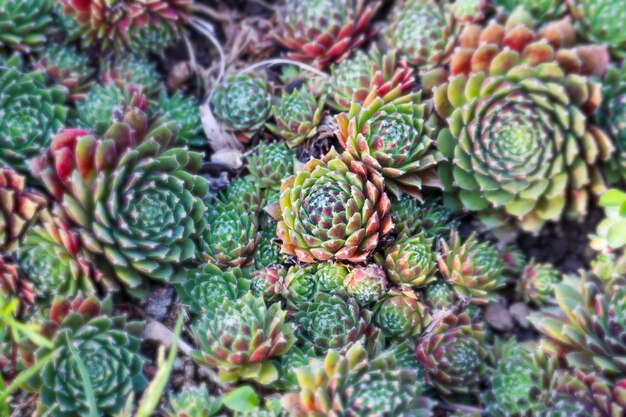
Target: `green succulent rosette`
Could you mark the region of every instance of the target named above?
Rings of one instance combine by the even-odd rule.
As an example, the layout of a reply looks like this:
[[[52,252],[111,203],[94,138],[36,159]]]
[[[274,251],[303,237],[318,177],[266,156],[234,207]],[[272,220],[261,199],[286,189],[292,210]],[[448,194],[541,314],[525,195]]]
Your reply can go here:
[[[570,218],[579,219],[584,215],[591,195],[605,189],[599,163],[610,158],[613,146],[605,134],[589,124],[585,109],[596,106],[598,87],[589,78],[576,74],[566,74],[557,62],[545,62],[530,66],[517,51],[503,50],[497,54],[497,45],[487,45],[473,54],[476,60],[489,53],[488,47],[492,47],[493,58],[487,70],[452,76],[449,81],[435,90],[435,104],[440,114],[448,119],[448,128],[442,130],[437,141],[438,147],[452,164],[442,166],[440,173],[447,190],[457,189],[460,206],[468,210],[478,212],[482,221],[491,229],[501,228],[512,222],[526,231],[538,232],[547,221],[555,221],[566,215]],[[555,53],[546,43],[534,43],[529,49],[546,47]],[[529,57],[537,58],[542,51],[528,51]]]
[[[609,134],[616,149],[615,154],[610,162],[606,166],[604,171],[609,181],[615,183],[626,177],[626,64],[622,64],[620,68],[614,67],[609,68],[602,81],[602,91],[603,99],[600,106],[596,111],[594,115],[595,122]]]
[[[219,369],[220,380],[227,382],[235,382],[241,379],[248,379],[266,385],[274,383],[278,378],[278,370],[273,360],[287,353],[295,342],[294,330],[291,324],[285,322],[286,314],[281,308],[279,302],[266,307],[263,298],[256,298],[249,293],[236,301],[225,299],[219,308],[202,317],[194,328],[194,334],[200,348],[191,354],[199,364]]]
[[[188,305],[191,311],[197,314],[204,314],[219,308],[224,300],[227,299],[234,301],[244,296],[250,290],[250,281],[242,277],[242,273],[240,269],[234,268],[223,271],[211,263],[207,263],[199,267],[187,269],[186,276],[180,294],[182,302]]]
[[[469,299],[474,304],[484,304],[494,299],[494,292],[505,284],[505,279],[503,275],[504,265],[500,254],[487,242],[479,242],[474,234],[464,241],[462,241],[457,231],[453,230],[448,240],[440,239],[441,250],[438,259],[439,270],[443,277],[445,282],[452,285],[459,297]]]
[[[540,349],[548,355],[552,355],[565,360],[571,369],[578,369],[584,372],[594,372],[603,377],[615,381],[622,377],[626,368],[626,353],[624,335],[626,331],[626,285],[622,277],[604,282],[599,280],[589,272],[583,272],[580,277],[574,276],[565,276],[562,282],[554,285],[554,296],[559,309],[555,311],[536,312],[530,315],[529,319],[536,329],[545,336],[540,345]]]
[[[313,299],[318,291],[318,281],[316,276],[318,269],[318,264],[312,264],[302,267],[294,266],[290,267],[285,278],[283,290],[284,290],[283,297],[286,301],[287,307],[292,310],[299,310]]]
[[[34,0],[30,1],[14,0],[0,0],[0,26],[3,30],[0,34],[0,50],[12,50],[25,53],[29,53],[33,50],[37,50],[42,48],[54,30],[54,23],[52,15],[53,4],[53,0]]]
[[[229,76],[224,83],[219,85],[214,89],[211,104],[215,115],[227,130],[239,133],[241,137],[246,138],[245,141],[260,129],[270,115],[272,103],[267,82],[263,77],[250,73]]]
[[[406,285],[414,287],[422,287],[428,285],[436,280],[435,274],[437,269],[437,254],[433,247],[433,238],[426,237],[423,233],[412,236],[402,236],[389,248],[384,251],[384,260],[380,260],[387,272],[388,279],[392,282],[399,285]]]
[[[488,353],[484,342],[485,332],[482,323],[473,323],[467,313],[455,314],[447,311],[443,317],[439,317],[438,321],[430,333],[421,340],[417,347],[417,359],[424,366],[426,382],[437,390],[442,396],[446,397],[457,394],[465,394],[478,392],[480,382],[482,381],[488,369],[487,357]]]
[[[536,263],[533,259],[529,264],[525,266],[520,276],[517,291],[525,303],[533,303],[534,305],[541,306],[552,301],[554,297],[554,285],[560,281],[561,274],[552,265],[543,263]]]
[[[315,277],[318,286],[318,290],[329,293],[333,293],[343,288],[346,278],[349,273],[350,269],[341,263],[325,262],[324,263],[318,264],[316,274],[315,272]]]
[[[410,0],[397,4],[392,13],[390,24],[382,34],[385,42],[390,48],[397,48],[402,55],[406,56],[408,61],[413,65],[426,69],[438,66],[447,62],[455,46],[456,36],[456,27],[454,17],[446,7],[447,1],[439,2],[435,0]]]
[[[496,6],[503,8],[505,12],[510,14],[519,8],[524,9],[527,13],[531,14],[534,19],[540,23],[548,22],[556,20],[564,16],[568,12],[567,3],[559,0],[494,0],[492,3]]]
[[[452,217],[452,212],[449,208],[445,207],[441,199],[433,198],[428,198],[422,202],[404,193],[401,197],[392,199],[391,211],[390,212],[394,222],[394,234],[398,236],[402,235],[411,236],[421,232],[430,237],[438,237],[449,234],[451,229],[455,227],[457,223]]]
[[[98,135],[103,135],[110,127],[112,118],[115,112],[120,110],[133,101],[133,94],[130,90],[118,87],[115,83],[110,83],[106,85],[96,84],[88,91],[84,98],[77,107],[75,116],[77,125],[87,129],[92,129]]]
[[[169,406],[165,409],[167,417],[211,417],[217,415],[222,406],[221,401],[214,397],[210,396],[205,385],[202,385],[197,387],[186,389],[175,395],[170,395],[169,400]]]
[[[77,293],[88,294],[94,294],[98,286],[103,287],[108,290],[116,290],[120,288],[111,277],[109,268],[104,267],[104,272],[97,266],[102,266],[102,262],[96,262],[81,242],[79,231],[71,226],[67,218],[57,208],[52,211],[45,209],[38,214],[38,219],[26,232],[16,253],[21,273],[34,284],[35,294],[42,300],[57,295],[64,297],[74,297]]]
[[[238,207],[241,211],[245,211],[249,213],[256,214],[260,209],[262,202],[262,194],[259,185],[254,179],[249,176],[236,178],[231,182],[220,196],[220,201],[224,204],[232,204]]]
[[[268,266],[282,263],[284,257],[280,252],[280,245],[274,242],[276,235],[274,230],[261,230],[259,233],[259,240],[254,253],[254,264],[256,269],[260,270]]]
[[[66,94],[63,89],[56,87],[46,87],[44,75],[38,71],[25,73],[20,70],[14,58],[0,66],[0,164],[23,173],[27,172],[26,167],[26,161],[35,156],[50,143],[52,136],[63,127],[67,114],[67,110],[65,106]]]
[[[35,61],[34,66],[36,70],[43,72],[52,83],[68,90],[67,102],[74,103],[84,99],[91,86],[91,77],[94,71],[90,66],[88,57],[82,54],[75,48],[69,45],[62,44],[58,45],[51,45],[44,50],[39,58]]]
[[[280,376],[278,381],[282,389],[286,391],[294,391],[298,389],[297,370],[302,367],[309,365],[309,362],[317,356],[314,348],[309,344],[305,343],[302,347],[295,345],[284,355],[280,359],[280,365],[279,370]]]
[[[430,310],[439,310],[452,307],[459,298],[453,288],[444,282],[438,281],[426,287],[424,295],[424,303],[432,309]]]
[[[103,70],[101,80],[104,85],[113,84],[117,85],[121,90],[134,88],[141,92],[151,99],[155,99],[165,87],[155,66],[144,56],[135,54],[127,54],[107,64]]]
[[[127,290],[139,297],[144,295],[150,280],[171,283],[181,283],[185,278],[184,268],[201,259],[201,236],[206,226],[204,198],[209,190],[208,181],[195,173],[201,168],[201,154],[182,148],[172,147],[176,140],[176,124],[160,119],[150,121],[142,111],[134,107],[114,116],[109,128],[101,138],[81,129],[66,129],[53,139],[52,150],[32,162],[31,171],[61,203],[69,218],[79,230],[84,247],[107,264]]]
[[[431,317],[429,313],[429,308],[419,300],[418,295],[413,291],[409,289],[403,289],[393,288],[373,307],[374,317],[374,323],[380,328],[382,333],[385,337],[398,340],[411,338],[419,335],[422,331],[431,321]]]
[[[329,349],[342,349],[359,340],[363,340],[370,337],[372,330],[370,326],[372,314],[369,310],[361,308],[357,302],[343,293],[328,294],[319,292],[295,315],[294,320],[299,326],[299,337],[313,345],[318,352],[322,353]]]
[[[370,264],[365,266],[353,268],[345,277],[343,285],[347,293],[358,301],[361,306],[367,306],[381,299],[387,292],[387,280],[385,270],[377,264]]]
[[[90,414],[90,404],[95,405],[97,415],[114,415],[122,410],[126,404],[129,395],[140,392],[146,387],[147,381],[142,373],[144,358],[139,354],[140,340],[139,335],[143,327],[143,322],[127,322],[126,317],[113,315],[111,298],[101,301],[94,297],[85,298],[78,297],[70,301],[58,298],[53,301],[48,320],[43,327],[43,335],[50,339],[52,346],[41,346],[34,353],[33,358],[35,366],[41,361],[46,361],[38,375],[29,382],[39,392],[38,415],[47,415],[55,417],[81,417]],[[91,387],[89,399],[84,387],[84,377],[89,380]]]
[[[267,123],[266,126],[270,131],[283,139],[289,148],[296,147],[317,134],[317,128],[321,121],[324,108],[325,97],[316,98],[306,87],[297,88],[290,92],[284,90],[279,100],[272,106],[272,113],[275,123]]]
[[[169,120],[178,122],[179,126],[179,131],[177,145],[182,146],[188,146],[195,149],[205,149],[209,143],[202,131],[202,123],[200,117],[199,104],[196,98],[192,96],[184,95],[179,91],[169,95],[165,91],[161,91],[158,100],[158,106],[160,113]]]
[[[295,152],[287,147],[286,145],[280,142],[275,142],[267,143],[261,142],[256,150],[248,159],[248,169],[255,180],[261,188],[279,189],[283,179],[293,175],[294,168]]]
[[[257,232],[257,221],[256,216],[251,216],[249,211],[243,209],[240,203],[230,202],[226,203],[216,203],[212,210],[208,212],[206,229],[202,235],[201,243],[203,256],[206,260],[215,264],[221,268],[236,267],[244,267],[250,265],[253,261],[252,255],[259,239]]]
[[[285,295],[285,280],[287,272],[283,265],[270,265],[253,273],[250,279],[250,290],[255,297],[259,297],[262,296],[266,302],[274,302],[279,297]]]
[[[400,90],[382,97],[370,95],[361,105],[355,103],[351,107],[349,113],[341,113],[336,118],[338,126],[337,135],[342,147],[346,149],[345,158],[363,163],[366,167],[380,172],[384,176],[386,188],[398,198],[404,192],[421,200],[423,187],[441,188],[442,185],[437,175],[437,163],[444,158],[432,145],[431,130],[426,122],[429,115],[425,104],[420,102],[420,93],[411,93],[403,95]]]
[[[343,353],[333,349],[329,350],[323,358],[313,360],[307,365],[296,370],[298,385],[298,391],[284,395],[281,403],[294,416],[321,416],[339,413],[347,417],[368,416],[398,416],[411,415],[425,417],[431,414],[432,402],[420,396],[421,392],[415,382],[417,376],[415,371],[398,366],[393,355],[384,353],[377,355],[370,354],[361,343],[356,343]]]

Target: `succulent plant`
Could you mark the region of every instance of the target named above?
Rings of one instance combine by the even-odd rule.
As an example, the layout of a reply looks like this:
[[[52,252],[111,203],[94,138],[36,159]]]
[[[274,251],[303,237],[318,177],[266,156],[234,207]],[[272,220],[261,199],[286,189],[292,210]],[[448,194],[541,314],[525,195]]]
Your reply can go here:
[[[36,70],[41,71],[55,84],[64,87],[68,92],[68,101],[71,103],[84,99],[91,86],[90,78],[93,72],[89,65],[88,58],[84,55],[80,54],[75,48],[69,45],[51,45],[45,49],[34,65]]]
[[[572,47],[575,37],[567,21],[556,22],[537,33],[524,24],[512,24],[518,16],[511,16],[507,27],[494,22],[483,29],[474,26],[464,31],[460,41],[464,47],[457,50],[451,60],[451,76],[448,82],[435,88],[435,106],[440,115],[448,120],[448,127],[442,130],[437,141],[438,147],[453,164],[441,168],[440,174],[447,189],[458,187],[460,201],[466,209],[480,212],[481,219],[489,228],[501,228],[512,221],[525,230],[537,232],[546,221],[559,219],[564,213],[577,220],[585,213],[590,195],[602,191],[604,186],[598,164],[611,157],[613,146],[608,136],[588,122],[588,117],[598,106],[601,96],[598,85],[587,75],[602,75],[608,60],[606,49],[600,46]]]
[[[600,199],[600,206],[604,207],[605,211],[605,216],[598,225],[595,234],[591,236],[590,245],[593,249],[604,252],[619,249],[626,245],[626,236],[623,234],[626,227],[626,218],[623,214],[626,203],[626,193],[617,189],[611,189],[604,193]]]
[[[284,293],[282,294],[287,303],[287,307],[292,310],[298,310],[307,303],[310,303],[318,291],[318,281],[316,276],[318,268],[317,264],[312,264],[302,267],[290,267],[285,278],[283,287]]]
[[[619,416],[626,414],[626,380],[622,379],[613,384],[593,373],[587,374],[577,370],[571,371],[559,370],[554,373],[550,389],[551,395],[549,402],[549,409],[542,415],[546,417],[592,417]]]
[[[192,148],[206,148],[208,142],[207,138],[203,135],[198,102],[194,96],[185,96],[179,91],[169,95],[162,89],[158,98],[158,107],[161,115],[169,120],[178,122],[179,126],[179,131],[177,145],[182,146],[188,146]]]
[[[503,249],[500,254],[503,263],[504,269],[505,274],[516,277],[521,274],[528,263],[528,261],[524,252],[514,245],[509,245]]]
[[[24,277],[19,270],[18,265],[7,255],[0,256],[0,297],[8,298],[12,296],[16,297],[22,302],[26,304],[33,304],[35,299],[33,284]]]
[[[434,386],[441,395],[446,396],[461,394],[476,393],[488,367],[487,362],[488,353],[484,344],[485,332],[482,323],[472,323],[467,313],[461,313],[457,315],[451,312],[447,312],[442,316],[437,318],[437,322],[429,333],[420,340],[417,347],[417,358],[424,367],[426,382],[430,385]]]
[[[49,320],[43,327],[44,335],[51,339],[52,346],[40,346],[34,354],[34,362],[46,361],[36,378],[30,383],[39,389],[39,415],[46,414],[55,417],[80,417],[89,414],[90,404],[95,404],[97,415],[115,415],[124,407],[130,394],[140,392],[148,384],[142,373],[144,360],[139,353],[140,340],[138,336],[144,326],[141,322],[127,322],[126,317],[121,315],[113,315],[111,298],[107,298],[101,302],[93,296],[88,298],[77,297],[72,300],[55,298],[50,309]],[[90,400],[83,385],[86,377],[91,385]]]
[[[280,252],[280,245],[274,242],[276,235],[274,230],[261,230],[259,233],[259,239],[254,254],[254,259],[255,269],[260,270],[271,265],[279,264],[284,260],[284,256]]]
[[[410,67],[402,60],[398,59],[396,50],[392,50],[383,55],[374,45],[368,53],[358,50],[354,53],[353,57],[331,67],[331,76],[328,83],[328,89],[327,104],[332,108],[341,112],[349,112],[353,102],[362,105],[367,98],[372,94],[383,97],[390,97],[398,94],[402,95],[410,91],[415,81]]]
[[[578,276],[565,276],[562,282],[554,285],[555,299],[561,311],[554,313],[548,311],[530,314],[529,319],[541,334],[545,336],[541,343],[540,347],[545,353],[565,359],[570,368],[575,368],[585,372],[597,372],[599,376],[618,379],[623,376],[626,368],[626,344],[624,337],[626,326],[626,285],[623,278],[607,283],[600,282],[587,272]]]
[[[214,114],[224,126],[228,130],[236,133],[240,141],[246,142],[262,127],[269,116],[272,105],[267,81],[261,76],[250,73],[229,76],[224,83],[219,85],[214,89],[211,101]]]
[[[250,281],[242,277],[242,273],[240,269],[234,268],[223,271],[216,266],[210,263],[206,263],[196,268],[191,268],[186,271],[186,278],[182,286],[181,301],[189,305],[191,311],[198,314],[213,311],[219,308],[225,299],[232,300],[236,300],[244,296],[250,290]]]
[[[68,111],[64,105],[66,97],[63,89],[56,87],[46,87],[44,75],[36,70],[25,74],[11,60],[4,66],[0,66],[0,111],[2,115],[0,119],[0,164],[21,172],[26,172],[26,161],[39,153],[41,149],[48,145],[52,136],[63,126]]]
[[[76,34],[86,46],[96,45],[105,50],[114,49],[119,52],[131,51],[140,52],[154,51],[163,48],[179,35],[183,24],[187,20],[191,2],[190,0],[154,0],[149,2],[127,1],[114,0],[110,1],[100,0],[60,0],[63,12],[71,19],[72,32]]]
[[[101,77],[102,85],[114,84],[121,89],[136,89],[142,92],[149,98],[155,98],[164,88],[159,73],[154,65],[146,58],[140,55],[134,54],[126,54],[121,58],[106,64]]]
[[[540,23],[542,23],[556,20],[564,16],[567,12],[567,3],[559,0],[492,0],[493,4],[503,8],[506,13],[511,13],[520,8],[531,15]]]
[[[439,310],[453,307],[458,298],[456,293],[453,288],[444,282],[438,281],[426,287],[424,302],[433,310]]]
[[[343,353],[332,349],[327,352],[324,358],[311,361],[308,366],[301,367],[296,371],[299,388],[297,392],[286,394],[281,401],[283,405],[294,417],[319,416],[344,416],[348,417],[365,416],[403,416],[410,410],[414,413],[423,412],[422,416],[429,416],[432,403],[419,397],[421,393],[415,383],[416,372],[406,368],[399,368],[392,354],[382,354],[372,357],[361,343],[356,343]]]
[[[534,351],[534,346],[526,344],[518,344],[515,339],[511,339],[499,347],[496,342],[496,349],[501,351],[497,361],[497,365],[494,369],[490,378],[491,388],[483,393],[481,397],[488,413],[494,417],[533,416],[543,416],[547,409],[546,404],[548,400],[550,380],[554,371],[554,360]]]
[[[295,341],[294,331],[291,324],[285,322],[286,313],[281,310],[279,302],[266,307],[263,298],[256,298],[249,293],[236,301],[225,299],[219,308],[202,317],[194,329],[194,334],[200,348],[191,354],[198,363],[219,369],[220,379],[227,382],[235,382],[241,378],[252,380],[265,385],[272,383],[278,379],[278,371],[272,360],[288,352]]]
[[[381,299],[387,292],[387,280],[385,270],[377,264],[369,264],[362,267],[356,267],[347,274],[344,280],[344,287],[349,295],[357,300],[361,306],[367,306]]]
[[[257,232],[257,219],[235,202],[217,203],[207,215],[207,225],[201,241],[203,255],[206,260],[215,264],[221,268],[232,267],[244,267],[250,265],[253,261],[252,255],[259,239]]]
[[[390,24],[383,34],[385,43],[391,48],[396,48],[407,58],[410,63],[423,69],[427,69],[447,63],[456,44],[456,30],[454,17],[445,6],[447,1],[439,2],[435,0],[409,0],[397,5],[392,13]]]
[[[263,143],[260,143],[255,152],[248,159],[248,169],[255,180],[261,188],[279,189],[283,179],[293,175],[294,165],[295,153],[281,142]]]
[[[428,307],[421,302],[415,292],[409,289],[403,289],[393,288],[373,307],[374,315],[374,323],[380,328],[382,333],[385,337],[399,339],[409,339],[419,335],[426,326],[430,323],[431,319]]]
[[[430,237],[438,237],[445,234],[449,234],[451,229],[455,227],[457,222],[451,219],[452,213],[449,209],[445,207],[440,199],[427,198],[423,203],[408,195],[404,194],[401,197],[392,199],[391,211],[390,212],[394,222],[394,234],[410,236],[421,232]]]
[[[346,149],[349,160],[363,163],[367,168],[376,170],[382,173],[387,189],[397,196],[406,193],[421,200],[423,187],[434,187],[441,188],[441,183],[437,175],[436,168],[438,161],[442,159],[441,154],[432,147],[433,141],[429,136],[430,130],[424,122],[428,116],[426,106],[420,102],[420,94],[416,93],[399,96],[401,91],[382,97],[369,95],[361,105],[353,104],[349,112],[339,114],[336,118],[338,126],[337,135],[340,143]]]
[[[321,159],[313,159],[305,164],[302,171],[284,181],[281,187],[280,207],[270,207],[271,214],[279,220],[277,228],[277,237],[282,240],[282,252],[294,256],[303,262],[324,261],[332,259],[353,262],[364,262],[378,246],[379,239],[391,231],[393,224],[389,212],[391,203],[384,191],[384,183],[382,177],[375,173],[353,168],[340,159],[337,153],[333,149]]]
[[[544,305],[554,297],[554,293],[553,286],[560,281],[560,273],[552,265],[543,263],[536,263],[533,259],[529,264],[525,266],[520,276],[517,290],[523,300],[527,303],[532,303],[538,306]]]
[[[284,140],[288,147],[292,148],[301,144],[317,134],[317,127],[321,121],[325,97],[317,98],[314,95],[305,85],[290,92],[284,90],[278,102],[273,105],[272,109],[272,113],[275,123],[267,123],[266,126],[270,131],[279,136]]]
[[[317,270],[315,273],[315,277],[319,291],[330,293],[333,293],[343,288],[344,283],[346,278],[349,273],[349,268],[339,263],[325,262],[317,265]]]
[[[26,178],[9,168],[0,168],[0,252],[4,253],[8,253],[16,249],[23,235],[30,225],[36,218],[37,214],[46,204],[46,199],[41,195],[26,188]]]
[[[279,371],[280,375],[279,379],[279,383],[282,389],[286,391],[296,391],[299,387],[297,377],[297,370],[302,367],[309,365],[309,362],[316,357],[315,349],[309,344],[305,343],[302,347],[295,345],[284,355],[281,357]]]
[[[594,115],[594,121],[610,135],[616,149],[613,159],[605,168],[605,173],[609,181],[614,183],[626,177],[626,64],[622,64],[621,68],[613,67],[609,68],[602,81],[602,93],[603,99],[600,106],[596,111]]]
[[[257,182],[249,176],[237,178],[230,182],[230,183],[226,189],[220,196],[220,201],[224,204],[232,204],[236,206],[241,210],[250,213],[256,213],[259,211],[262,201],[261,191]]]
[[[39,213],[37,222],[28,229],[17,252],[18,264],[22,273],[34,284],[35,295],[43,299],[56,295],[64,297],[73,297],[78,293],[89,295],[95,293],[98,283],[106,289],[118,289],[112,277],[98,267],[82,243],[78,230],[72,227],[69,221],[57,207],[51,211],[44,209]]]
[[[474,23],[482,21],[485,17],[486,10],[491,4],[489,0],[458,0],[449,6],[450,10],[457,22],[467,23],[470,22]]]
[[[274,302],[278,296],[284,295],[286,290],[284,287],[287,272],[284,266],[278,264],[268,266],[253,273],[250,280],[250,290],[255,297],[259,297],[262,296],[266,302]]]
[[[385,250],[384,266],[387,272],[388,279],[392,282],[399,285],[408,285],[414,287],[420,287],[428,285],[436,280],[435,275],[437,268],[437,254],[433,247],[433,238],[427,237],[422,233],[411,236],[401,236],[392,246]]]
[[[200,238],[206,226],[204,198],[209,188],[207,180],[195,174],[201,165],[201,155],[183,148],[171,147],[176,141],[176,124],[162,119],[151,121],[138,108],[131,108],[122,113],[115,114],[110,127],[101,139],[81,129],[69,129],[57,134],[47,152],[31,163],[31,171],[62,204],[70,219],[80,228],[81,240],[88,250],[106,260],[126,289],[139,296],[147,289],[147,279],[179,284],[184,278],[184,265],[200,259]]]
[[[449,240],[441,239],[441,253],[438,259],[439,270],[446,283],[450,284],[461,298],[469,298],[473,303],[482,304],[494,299],[493,292],[504,285],[503,268],[503,262],[498,252],[487,242],[479,243],[475,235],[470,236],[463,243],[457,231],[452,231]]]
[[[210,396],[205,385],[187,389],[176,395],[170,395],[169,400],[169,406],[165,413],[169,417],[211,417],[216,415],[219,411],[222,404],[217,398]]]
[[[76,112],[76,125],[83,128],[92,130],[98,135],[104,135],[111,125],[113,117],[118,113],[123,112],[125,108],[135,106],[144,111],[147,109],[147,102],[144,102],[145,97],[139,94],[136,90],[124,88],[120,88],[114,84],[105,85],[95,84],[89,91],[77,107]]]
[[[372,330],[370,326],[372,313],[368,310],[360,308],[357,302],[343,293],[328,294],[320,292],[297,312],[295,316],[295,321],[300,327],[300,337],[313,345],[318,352],[322,353],[329,349],[343,349],[355,342],[371,336]]]
[[[583,37],[596,44],[606,44],[610,46],[612,52],[616,57],[623,58],[626,54],[626,29],[622,23],[623,20],[620,12],[623,5],[619,0],[569,0],[570,12],[578,22],[578,33]]]
[[[0,27],[4,28],[0,36],[0,51],[6,48],[20,52],[29,53],[34,49],[40,49],[45,43],[48,37],[54,29],[54,25],[52,16],[53,0],[34,0],[26,2],[19,0],[0,0]]]
[[[319,68],[323,68],[334,62],[341,61],[354,49],[361,45],[366,39],[371,31],[368,25],[382,3],[376,0],[317,0],[313,1],[299,0],[289,0],[282,9],[277,12],[278,24],[278,31],[273,35],[277,41],[290,51],[288,57],[296,61],[309,62]]]

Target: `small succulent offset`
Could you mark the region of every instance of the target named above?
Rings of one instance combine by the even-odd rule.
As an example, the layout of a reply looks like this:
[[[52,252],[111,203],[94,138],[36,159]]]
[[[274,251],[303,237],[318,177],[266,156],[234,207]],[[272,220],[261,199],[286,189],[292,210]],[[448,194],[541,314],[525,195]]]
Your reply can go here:
[[[288,0],[283,9],[277,10],[278,30],[274,35],[277,41],[290,50],[288,57],[296,61],[309,62],[318,67],[323,68],[334,62],[341,61],[354,49],[362,44],[371,30],[368,25],[382,3],[377,0]]]
[[[271,214],[279,220],[277,227],[277,236],[282,242],[282,252],[295,256],[302,262],[337,260],[352,262],[361,262],[366,260],[378,246],[379,239],[391,231],[393,224],[389,212],[391,203],[384,190],[383,178],[377,173],[358,169],[341,160],[337,152],[333,149],[321,159],[313,159],[306,163],[302,171],[282,182],[280,204],[271,208]]]
[[[272,113],[275,123],[267,123],[266,126],[270,131],[279,136],[284,140],[288,147],[292,148],[300,145],[317,134],[317,128],[322,119],[324,107],[324,95],[317,99],[307,86],[294,89],[292,92],[283,91],[279,101],[274,104],[272,108]]]
[[[170,96],[162,89],[158,98],[158,107],[161,115],[169,120],[176,121],[179,125],[179,129],[177,145],[200,149],[205,148],[208,143],[207,138],[203,135],[198,102],[194,96],[184,96],[179,90]]]
[[[571,13],[577,21],[578,27],[578,33],[583,37],[596,44],[609,44],[611,51],[616,57],[623,58],[626,54],[626,29],[623,24],[623,5],[620,0],[571,0],[567,3],[571,6]]]
[[[345,289],[350,296],[355,298],[362,306],[367,306],[381,299],[387,292],[387,280],[385,270],[377,264],[370,264],[365,266],[353,268],[346,276],[343,283]]]
[[[272,105],[268,84],[264,77],[251,73],[228,76],[225,82],[215,87],[211,101],[212,108],[215,115],[228,131],[234,132],[241,142],[247,143],[254,134],[262,127],[269,116]]]
[[[450,284],[461,298],[467,298],[476,304],[483,304],[492,300],[494,296],[493,292],[505,284],[503,273],[504,266],[500,254],[487,242],[480,243],[474,234],[463,242],[457,231],[453,230],[448,240],[441,239],[441,253],[438,259],[439,270],[446,283]]]
[[[318,352],[322,353],[330,349],[342,349],[359,340],[363,340],[367,337],[371,336],[372,330],[370,326],[372,314],[369,310],[360,307],[357,301],[343,293],[329,294],[320,292],[294,316],[295,321],[300,327],[300,337],[313,345]]]
[[[559,0],[493,0],[493,4],[502,8],[509,13],[514,12],[517,8],[521,8],[531,15],[541,23],[559,19],[567,13],[567,3]]]
[[[302,267],[298,267],[294,266],[289,268],[284,281],[282,297],[286,300],[286,304],[289,309],[296,311],[301,309],[305,304],[310,303],[318,291],[318,281],[316,276],[318,269],[318,264],[313,264]]]
[[[264,385],[270,384],[278,379],[278,371],[273,360],[287,353],[295,341],[294,330],[291,324],[285,322],[286,314],[281,308],[279,302],[266,307],[263,298],[257,298],[249,293],[237,300],[225,299],[219,308],[204,315],[194,327],[194,334],[200,348],[192,353],[192,357],[200,364],[218,369],[220,379],[226,382],[234,382],[240,379],[249,379]]]
[[[435,281],[436,279],[435,275],[437,268],[437,254],[433,246],[433,238],[427,237],[422,233],[411,236],[401,236],[392,246],[385,250],[383,263],[390,281],[398,285],[406,285],[414,287],[423,287]]]
[[[140,55],[132,54],[127,54],[116,60],[106,64],[102,74],[101,79],[103,85],[113,84],[117,85],[120,89],[135,89],[142,92],[149,98],[155,98],[164,88],[159,73],[154,65],[146,58]]]
[[[255,271],[250,278],[250,292],[257,297],[263,297],[266,302],[274,302],[280,296],[285,294],[286,290],[284,286],[285,285],[286,271],[284,265],[270,265],[262,269]]]
[[[406,368],[400,368],[396,363],[394,356],[390,354],[371,355],[361,343],[356,343],[343,353],[331,348],[322,359],[312,360],[309,364],[296,370],[299,387],[296,392],[287,394],[282,398],[282,404],[294,417],[339,416],[353,417],[360,416],[403,416],[410,411],[416,415],[428,415],[432,405],[429,401],[419,397],[421,393],[416,382],[416,372]]]
[[[170,395],[169,402],[169,406],[166,411],[167,417],[211,417],[217,415],[222,406],[221,402],[216,398],[210,396],[205,385],[187,389],[176,395]]]
[[[554,285],[560,281],[560,273],[552,265],[543,263],[537,263],[532,259],[529,264],[525,266],[520,275],[517,292],[526,303],[532,303],[538,306],[544,305],[552,300],[554,296]]]
[[[280,142],[265,143],[261,142],[255,152],[248,158],[248,169],[252,175],[259,184],[261,188],[279,189],[283,179],[293,175],[294,165],[295,153],[284,144]]]
[[[201,154],[173,146],[176,141],[176,124],[163,119],[151,120],[139,108],[130,108],[114,117],[109,128],[101,138],[81,129],[66,129],[56,136],[48,151],[31,163],[31,171],[61,203],[68,216],[80,230],[82,242],[88,250],[107,262],[126,289],[140,297],[147,289],[147,279],[165,282],[181,282],[184,278],[184,264],[200,259],[200,237],[206,226],[204,198],[208,191],[208,181],[195,174],[201,166]]]
[[[49,415],[55,417],[81,417],[89,414],[90,404],[95,403],[97,414],[114,415],[122,410],[130,394],[140,392],[148,384],[142,373],[144,360],[139,353],[140,340],[138,336],[143,327],[143,323],[127,321],[125,316],[113,315],[111,297],[101,302],[95,297],[83,298],[79,296],[71,300],[57,298],[53,301],[48,320],[43,326],[42,331],[44,336],[49,338],[52,343],[51,347],[41,346],[34,353],[32,359],[35,363],[46,361],[37,376],[30,381],[31,385],[39,389],[38,415]],[[91,384],[91,400],[87,395],[84,387],[86,378]]]
[[[442,396],[450,396],[456,394],[476,393],[488,368],[487,364],[488,352],[484,342],[485,332],[482,323],[472,323],[468,314],[464,312],[457,315],[447,311],[444,316],[440,317],[430,333],[419,342],[417,348],[417,359],[424,366],[426,382],[437,389]]]
[[[393,288],[373,307],[374,315],[374,323],[380,328],[383,335],[388,338],[394,339],[409,339],[420,334],[427,325],[432,321],[428,307],[420,301],[417,294],[413,291],[409,289],[403,289]]]
[[[191,268],[186,271],[186,276],[180,296],[183,303],[188,304],[191,311],[197,314],[205,314],[210,311],[213,311],[219,308],[225,299],[234,301],[244,296],[250,290],[250,281],[242,277],[242,273],[240,269],[234,268],[223,271],[216,266],[210,263],[206,263],[196,268]]]
[[[48,46],[34,64],[35,69],[44,73],[52,83],[63,87],[68,91],[67,102],[74,103],[84,99],[91,86],[91,82],[90,78],[93,72],[89,65],[88,58],[79,53],[77,49],[69,45],[61,45]]]
[[[591,236],[590,246],[599,251],[603,251],[618,250],[626,245],[626,193],[618,189],[610,189],[601,196],[599,204],[605,209],[605,217],[598,225],[595,235]]]

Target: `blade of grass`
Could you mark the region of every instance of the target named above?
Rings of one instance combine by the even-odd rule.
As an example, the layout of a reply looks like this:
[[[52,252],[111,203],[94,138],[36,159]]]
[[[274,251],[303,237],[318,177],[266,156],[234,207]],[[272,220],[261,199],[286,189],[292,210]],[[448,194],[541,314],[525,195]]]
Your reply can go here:
[[[87,371],[83,362],[68,336],[67,344],[72,355],[77,365],[80,376],[84,386],[84,389],[89,408],[89,417],[99,417],[97,405],[92,385]]]
[[[182,330],[183,320],[182,313],[178,318],[175,327],[173,340],[165,363],[161,363],[155,376],[150,384],[145,391],[137,410],[135,417],[151,417],[159,403],[163,392],[166,386],[173,368],[174,363],[177,354],[179,338]]]

